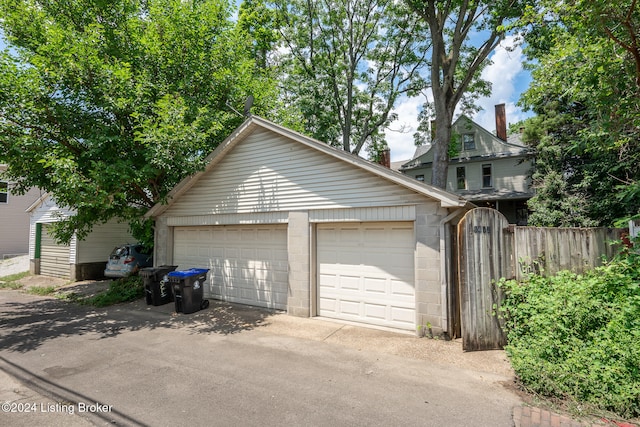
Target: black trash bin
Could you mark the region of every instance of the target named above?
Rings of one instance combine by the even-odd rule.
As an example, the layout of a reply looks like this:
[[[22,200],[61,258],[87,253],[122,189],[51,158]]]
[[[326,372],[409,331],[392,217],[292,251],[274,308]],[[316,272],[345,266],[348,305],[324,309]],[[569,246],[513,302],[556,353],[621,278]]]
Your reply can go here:
[[[139,273],[143,280],[147,305],[152,305],[157,306],[166,304],[174,300],[172,290],[167,275],[171,272],[175,270],[178,266],[161,266],[159,267],[150,267],[141,269]]]
[[[189,270],[177,271],[172,271],[167,275],[173,291],[175,303],[175,311],[187,314],[196,312],[207,307],[209,302],[208,300],[203,300],[203,288],[205,284],[207,274],[209,270],[204,269],[193,268]]]

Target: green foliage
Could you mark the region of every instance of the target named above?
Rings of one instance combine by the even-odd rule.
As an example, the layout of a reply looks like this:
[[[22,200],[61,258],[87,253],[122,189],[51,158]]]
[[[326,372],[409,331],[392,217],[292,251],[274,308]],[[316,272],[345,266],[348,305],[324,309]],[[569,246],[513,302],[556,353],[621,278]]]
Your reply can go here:
[[[107,291],[85,300],[83,300],[83,304],[87,304],[97,307],[103,307],[125,302],[132,301],[144,297],[144,289],[142,277],[137,276],[130,276],[130,277],[118,279],[111,282]]]
[[[625,253],[604,266],[582,275],[577,275],[566,271],[547,278],[534,274],[522,282],[501,279],[499,285],[507,294],[499,311],[505,317],[508,342],[506,349],[516,374],[527,389],[545,396],[590,404],[602,410],[611,411],[627,418],[640,416],[640,255]]]
[[[573,221],[578,225],[610,225],[618,218],[628,218],[640,213],[640,92],[640,4],[630,0],[610,2],[601,0],[564,3],[544,0],[538,10],[531,9],[525,18],[530,24],[525,52],[533,61],[530,65],[533,81],[521,102],[539,115],[532,124],[537,129],[531,142],[536,151],[536,172],[532,181],[538,193],[528,204],[534,213],[531,219],[537,225],[561,225],[562,220]]]
[[[402,94],[414,95],[424,86],[419,71],[427,65],[425,54],[427,43],[424,36],[427,28],[407,8],[404,3],[387,0],[350,0],[343,2],[333,2],[290,0],[274,0],[283,46],[281,50],[282,90],[280,97],[283,103],[296,112],[298,120],[303,123],[304,132],[317,139],[357,154],[366,146],[372,146],[370,151],[375,155],[384,144],[383,130],[396,118],[391,111]]]
[[[234,20],[232,6],[225,0],[205,0],[194,2],[175,0],[118,0],[106,2],[79,0],[56,2],[33,0],[0,0],[0,26],[11,50],[0,52],[0,162],[8,164],[7,177],[17,183],[16,192],[38,187],[53,194],[59,205],[73,208],[78,214],[56,226],[54,233],[58,240],[68,241],[74,232],[82,239],[93,226],[117,216],[132,221],[157,203],[165,201],[168,191],[183,178],[201,169],[205,157],[243,120],[228,105],[241,111],[249,93],[255,97],[253,112],[268,116],[275,97],[275,84],[268,71],[256,66],[254,42]]]

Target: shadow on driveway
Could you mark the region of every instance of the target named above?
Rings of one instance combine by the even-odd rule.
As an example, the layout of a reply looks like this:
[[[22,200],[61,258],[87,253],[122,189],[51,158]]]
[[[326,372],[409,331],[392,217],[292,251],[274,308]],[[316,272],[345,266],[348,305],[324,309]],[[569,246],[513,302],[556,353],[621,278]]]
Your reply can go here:
[[[46,341],[60,337],[89,334],[96,334],[100,340],[114,337],[125,331],[135,331],[144,329],[173,328],[182,328],[187,326],[190,334],[220,334],[227,335],[249,330],[265,325],[268,318],[278,312],[212,300],[209,308],[192,314],[175,313],[173,303],[157,306],[147,306],[144,299],[99,309],[53,298],[28,295],[18,291],[0,291],[0,311],[2,315],[0,326],[0,348],[15,352],[27,352],[38,348]]]

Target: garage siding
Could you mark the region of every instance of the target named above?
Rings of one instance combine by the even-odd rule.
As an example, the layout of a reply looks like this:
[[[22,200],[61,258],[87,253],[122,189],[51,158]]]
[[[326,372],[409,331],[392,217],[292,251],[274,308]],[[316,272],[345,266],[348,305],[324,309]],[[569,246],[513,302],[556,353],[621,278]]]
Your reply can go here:
[[[167,209],[167,217],[178,217],[204,215],[237,214],[362,207],[406,205],[423,201],[422,197],[410,190],[344,162],[340,162],[327,155],[266,130],[255,130],[243,143],[236,146],[225,156],[224,161],[218,164]]]
[[[205,297],[250,305],[283,310],[287,309],[288,274],[286,226],[263,225],[265,226],[220,226],[198,227],[176,227],[174,231],[174,263],[181,269],[197,267],[210,269],[208,280],[208,285],[205,289]]]
[[[62,278],[66,279],[70,279],[70,245],[61,245],[55,242],[55,241],[49,232],[49,228],[47,224],[43,224],[41,238],[41,250],[40,273],[42,275]]]
[[[328,317],[402,329],[415,330],[414,250],[415,246],[413,222],[398,223],[326,224],[318,224],[317,230],[318,315]]]

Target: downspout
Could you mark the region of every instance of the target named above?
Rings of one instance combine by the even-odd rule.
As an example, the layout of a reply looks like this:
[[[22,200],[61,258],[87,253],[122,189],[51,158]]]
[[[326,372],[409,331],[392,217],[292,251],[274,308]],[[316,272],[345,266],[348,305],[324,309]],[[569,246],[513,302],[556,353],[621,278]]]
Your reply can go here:
[[[448,322],[449,316],[448,281],[447,283],[449,269],[447,267],[448,254],[452,251],[449,244],[449,239],[446,239],[446,224],[468,209],[460,208],[447,216],[440,221],[440,260],[441,282],[442,317],[442,322],[443,332],[449,332],[449,326]]]

